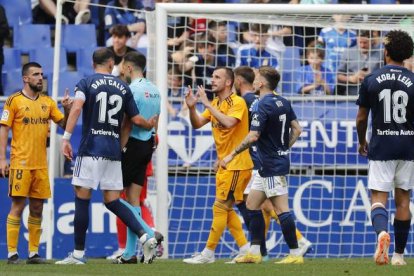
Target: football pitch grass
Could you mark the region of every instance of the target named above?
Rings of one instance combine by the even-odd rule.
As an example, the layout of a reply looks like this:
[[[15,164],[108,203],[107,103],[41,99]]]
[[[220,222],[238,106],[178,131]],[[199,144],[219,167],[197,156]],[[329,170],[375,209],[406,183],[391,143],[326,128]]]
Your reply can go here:
[[[119,265],[111,264],[109,261],[101,259],[90,259],[86,265],[56,265],[52,264],[42,265],[28,265],[24,264],[14,265],[7,265],[5,260],[0,260],[0,275],[27,275],[31,276],[38,275],[57,275],[61,276],[66,275],[109,275],[113,276],[126,275],[159,276],[157,275],[178,275],[183,276],[198,275],[218,275],[216,276],[229,275],[235,276],[244,275],[254,276],[271,275],[334,275],[338,276],[343,275],[410,275],[414,275],[414,259],[410,258],[406,259],[408,265],[398,267],[389,265],[383,266],[378,266],[373,262],[372,258],[358,258],[346,259],[332,258],[328,259],[319,258],[315,259],[305,259],[305,263],[300,265],[279,265],[275,264],[273,259],[265,263],[259,264],[225,264],[225,260],[221,259],[212,264],[194,265],[184,264],[181,259],[169,260],[156,259],[153,264],[147,265],[139,264]]]

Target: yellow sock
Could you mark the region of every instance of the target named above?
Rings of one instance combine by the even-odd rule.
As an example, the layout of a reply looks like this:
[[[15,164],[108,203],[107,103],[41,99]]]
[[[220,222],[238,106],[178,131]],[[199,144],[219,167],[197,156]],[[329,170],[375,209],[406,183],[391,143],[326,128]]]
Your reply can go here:
[[[36,218],[29,215],[28,220],[29,243],[29,252],[38,252],[39,245],[41,233],[42,233],[41,224],[42,218]]]
[[[239,248],[243,246],[248,243],[247,239],[244,233],[241,222],[238,216],[235,211],[232,209],[228,211],[227,224],[228,227],[231,234],[235,240]]]
[[[280,224],[280,222],[277,215],[276,214],[274,210],[273,209],[270,213],[271,217],[275,219],[278,224]],[[297,240],[300,240],[303,236],[300,231],[296,228],[296,234]]]
[[[8,251],[9,253],[16,252],[17,252],[18,238],[19,238],[20,222],[21,218],[20,217],[16,217],[9,214],[7,218],[7,226],[6,224],[7,232],[7,241]]]
[[[213,251],[214,251],[225,229],[227,223],[228,209],[224,204],[217,202],[215,202],[213,206],[213,218],[212,225],[207,242],[206,247],[207,248]]]
[[[265,212],[267,211],[262,210],[263,215],[265,224],[265,239],[267,236],[267,234],[269,230],[270,226],[271,218],[272,218],[270,214],[271,213]]]

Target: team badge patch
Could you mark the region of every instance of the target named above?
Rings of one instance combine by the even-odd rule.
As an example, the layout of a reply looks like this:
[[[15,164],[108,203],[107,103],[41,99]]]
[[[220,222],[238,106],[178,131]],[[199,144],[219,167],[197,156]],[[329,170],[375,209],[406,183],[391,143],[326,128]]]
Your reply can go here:
[[[42,105],[41,107],[44,112],[48,111],[47,110],[47,106],[43,104]]]
[[[3,110],[2,116],[1,117],[1,121],[8,121],[9,115],[9,111],[7,110]]]

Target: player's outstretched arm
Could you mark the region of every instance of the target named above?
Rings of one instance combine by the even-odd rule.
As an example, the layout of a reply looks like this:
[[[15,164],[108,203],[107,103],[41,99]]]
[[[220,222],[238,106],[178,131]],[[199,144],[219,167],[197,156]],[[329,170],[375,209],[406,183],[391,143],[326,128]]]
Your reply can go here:
[[[4,177],[6,176],[8,170],[8,166],[6,156],[7,143],[8,139],[8,135],[10,127],[9,127],[5,125],[1,125],[0,128],[0,175]]]
[[[69,88],[68,90],[66,87],[65,92],[63,99],[62,98],[61,103],[64,109],[64,119],[58,122],[58,125],[64,129],[65,129],[68,117],[69,117],[70,111],[72,107],[73,103],[73,98],[72,100],[69,96]]]
[[[154,115],[154,116],[147,120],[143,117],[140,115],[135,115],[135,116],[131,118],[132,123],[140,127],[150,130],[155,126],[158,119],[158,115]]]
[[[289,147],[290,149],[299,137],[302,131],[302,129],[297,120],[293,120],[292,122],[291,120],[291,129],[289,139]]]
[[[185,100],[189,110],[190,120],[191,123],[193,128],[197,129],[203,126],[209,122],[209,120],[198,114],[196,109],[195,107],[198,100],[197,96],[193,94],[191,86],[188,86],[186,93]]]
[[[222,160],[220,162],[220,167],[226,169],[228,163],[230,163],[234,158],[234,157],[242,152],[247,149],[258,140],[260,136],[260,132],[251,130],[248,134],[244,139],[241,144]]]

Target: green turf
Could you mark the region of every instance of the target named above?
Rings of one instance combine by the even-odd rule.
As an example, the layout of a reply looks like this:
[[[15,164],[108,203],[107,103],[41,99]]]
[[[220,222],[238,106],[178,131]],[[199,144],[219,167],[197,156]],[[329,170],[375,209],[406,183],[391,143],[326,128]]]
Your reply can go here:
[[[373,263],[372,259],[341,259],[334,258],[330,259],[305,259],[305,264],[301,265],[277,265],[270,261],[259,265],[251,264],[243,264],[233,265],[225,264],[223,260],[217,260],[214,264],[196,265],[191,265],[185,264],[180,260],[156,260],[152,265],[114,265],[105,260],[99,259],[89,260],[88,264],[84,265],[27,265],[23,264],[19,265],[7,265],[5,261],[0,261],[0,275],[27,275],[31,276],[38,275],[106,275],[116,276],[123,275],[139,275],[143,276],[174,275],[186,276],[193,275],[230,275],[234,276],[243,275],[255,276],[268,275],[334,275],[338,276],[343,275],[414,275],[414,259],[407,259],[408,265],[403,267],[397,267],[389,265],[385,266],[378,266]]]

